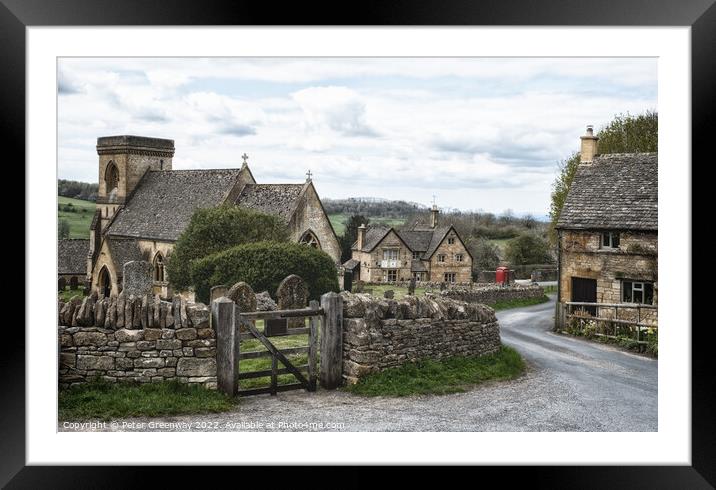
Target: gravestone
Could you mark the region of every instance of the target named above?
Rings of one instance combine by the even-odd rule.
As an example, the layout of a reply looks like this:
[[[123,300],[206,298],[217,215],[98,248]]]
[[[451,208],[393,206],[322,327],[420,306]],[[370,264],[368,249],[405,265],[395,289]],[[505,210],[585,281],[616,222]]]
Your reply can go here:
[[[72,290],[76,290],[78,287],[78,280],[76,276],[72,276],[69,282],[71,291]]]
[[[415,294],[416,282],[416,278],[414,277],[413,276],[410,280],[408,287],[408,295],[413,295]]]
[[[66,289],[67,283],[66,279],[64,277],[60,277],[58,280],[58,291],[63,291]]]
[[[210,293],[210,299],[209,304],[212,304],[214,300],[218,299],[220,297],[226,297],[229,288],[225,285],[218,285],[211,288]]]
[[[153,269],[152,264],[146,261],[130,261],[123,264],[123,289],[126,297],[133,295],[138,298],[152,293],[152,273]]]
[[[227,297],[236,303],[242,313],[249,312],[253,312],[257,310],[257,303],[256,296],[252,288],[246,283],[242,281],[235,284],[228,290],[226,297]]]
[[[393,299],[394,297],[394,291],[392,290],[388,290],[384,291],[384,298],[389,299]]]
[[[240,312],[253,312],[257,310],[257,303],[256,296],[252,288],[246,282],[237,282],[230,288],[226,294],[226,297],[234,301]],[[242,324],[240,324],[240,331],[244,332],[248,329]]]
[[[279,310],[284,310],[301,309],[306,307],[308,303],[309,293],[307,285],[303,279],[297,275],[293,274],[288,276],[279,284],[276,295],[278,303]],[[293,318],[288,321],[288,328],[300,328],[305,326],[305,318]]]
[[[266,319],[265,322],[264,335],[268,337],[272,336],[283,335],[287,334],[288,323],[287,319],[283,318],[277,319]]]

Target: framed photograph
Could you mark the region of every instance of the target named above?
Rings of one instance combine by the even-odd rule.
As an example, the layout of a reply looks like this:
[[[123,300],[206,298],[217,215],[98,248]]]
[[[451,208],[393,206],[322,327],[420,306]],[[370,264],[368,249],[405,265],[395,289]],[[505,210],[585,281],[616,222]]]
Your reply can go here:
[[[710,331],[691,327],[691,162],[707,157],[716,39],[716,9],[710,1],[581,3],[455,2],[417,6],[376,5],[348,19],[311,18],[312,7],[246,15],[230,7],[208,9],[190,2],[142,4],[75,1],[63,4],[3,1],[3,103],[7,142],[26,163],[26,334],[9,328],[14,362],[7,362],[3,483],[30,488],[50,478],[60,487],[82,478],[89,484],[133,478],[121,468],[88,470],[79,466],[174,465],[528,465],[553,486],[590,488],[648,482],[649,488],[713,488],[713,377],[706,371]]]

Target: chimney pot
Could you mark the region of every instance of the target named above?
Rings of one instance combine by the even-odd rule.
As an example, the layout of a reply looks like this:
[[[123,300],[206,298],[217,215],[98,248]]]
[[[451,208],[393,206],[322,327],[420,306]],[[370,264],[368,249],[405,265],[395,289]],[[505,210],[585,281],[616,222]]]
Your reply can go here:
[[[586,134],[580,137],[581,142],[580,155],[580,163],[591,163],[593,159],[598,153],[598,137],[593,134],[593,125],[588,125],[586,129]]]

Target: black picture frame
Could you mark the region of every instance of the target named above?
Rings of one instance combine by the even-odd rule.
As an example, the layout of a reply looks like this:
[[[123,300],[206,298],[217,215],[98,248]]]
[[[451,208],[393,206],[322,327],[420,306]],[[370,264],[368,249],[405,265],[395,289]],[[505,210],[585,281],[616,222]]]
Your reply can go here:
[[[287,2],[279,7],[268,3],[239,1],[151,0],[0,0],[0,87],[3,147],[9,164],[14,165],[25,158],[25,28],[29,26],[236,25],[385,25],[504,26],[690,26],[692,45],[692,161],[713,166],[713,133],[716,102],[716,0],[603,0],[590,2],[569,0],[420,0],[366,1],[353,4],[310,2]],[[692,466],[618,466],[522,467],[532,487],[567,488],[713,488],[716,483],[716,442],[714,394],[716,385],[712,371],[713,328],[706,322],[692,328]],[[2,367],[2,432],[0,439],[0,484],[9,488],[126,487],[147,482],[149,468],[91,467],[25,467],[25,380],[24,331],[8,324],[3,336]],[[360,486],[362,471],[357,468],[339,469],[341,485]],[[173,468],[171,475],[162,476],[165,486],[181,481],[198,470],[191,468]],[[691,280],[692,265],[684,260],[685,280]],[[483,479],[500,468],[481,468]],[[688,162],[666,162],[688,170]],[[416,469],[411,473],[414,478],[422,478],[422,471]],[[697,252],[693,249],[693,264],[699,264]],[[689,310],[687,318],[691,320],[691,305],[683,305]],[[687,330],[688,323],[676,327]],[[223,475],[213,474],[214,482]],[[300,479],[301,472],[291,479]]]

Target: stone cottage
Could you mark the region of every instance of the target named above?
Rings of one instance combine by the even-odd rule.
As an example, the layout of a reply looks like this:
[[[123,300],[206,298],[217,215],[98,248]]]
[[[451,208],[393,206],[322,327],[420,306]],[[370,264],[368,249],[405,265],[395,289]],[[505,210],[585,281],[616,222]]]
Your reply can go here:
[[[607,154],[599,155],[598,140],[590,126],[581,138],[580,162],[561,213],[557,222],[559,279],[558,302],[622,303],[657,304],[658,262],[658,153]],[[585,308],[593,314],[595,309]]]
[[[86,281],[93,290],[105,295],[117,294],[122,284],[123,263],[139,260],[149,261],[153,266],[153,292],[166,297],[170,294],[165,262],[177,239],[187,226],[195,210],[230,203],[278,216],[288,224],[292,240],[324,250],[339,266],[341,252],[338,240],[310,177],[303,183],[281,184],[257,184],[244,156],[241,168],[201,170],[173,170],[174,140],[123,135],[97,138],[99,185],[96,211],[91,225],[89,248],[86,260]]]
[[[439,226],[439,210],[434,205],[431,211],[429,224],[416,223],[407,230],[397,230],[393,227],[361,225],[358,229],[357,241],[352,245],[352,258],[344,264],[344,268],[352,272],[354,280],[369,282],[384,282],[407,281],[414,277],[418,281],[461,283],[471,282],[473,258],[453,225]]]
[[[87,269],[86,257],[89,246],[89,240],[85,239],[58,239],[58,282],[62,282],[73,289],[77,289],[78,286],[84,285]]]

